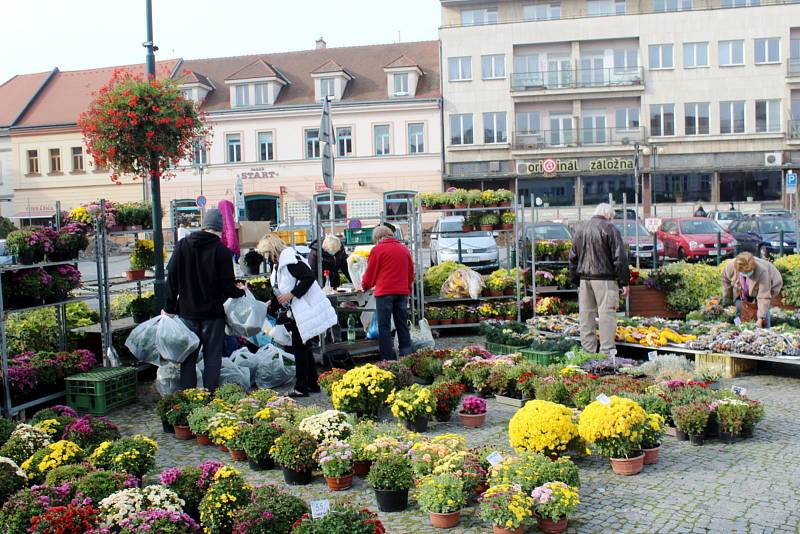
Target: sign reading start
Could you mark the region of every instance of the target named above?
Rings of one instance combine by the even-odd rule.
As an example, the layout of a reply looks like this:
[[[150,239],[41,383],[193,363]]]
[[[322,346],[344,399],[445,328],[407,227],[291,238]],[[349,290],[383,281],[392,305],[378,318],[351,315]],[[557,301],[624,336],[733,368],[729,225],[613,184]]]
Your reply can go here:
[[[634,165],[633,159],[627,158],[601,158],[581,161],[577,159],[562,159],[548,158],[548,159],[520,162],[518,165],[518,174],[553,176],[570,173],[578,173],[582,171],[593,172],[620,171],[634,171]]]
[[[242,180],[251,179],[268,179],[277,177],[279,175],[274,171],[269,171],[262,167],[255,167],[257,168],[252,168],[248,171],[242,172],[238,175]]]

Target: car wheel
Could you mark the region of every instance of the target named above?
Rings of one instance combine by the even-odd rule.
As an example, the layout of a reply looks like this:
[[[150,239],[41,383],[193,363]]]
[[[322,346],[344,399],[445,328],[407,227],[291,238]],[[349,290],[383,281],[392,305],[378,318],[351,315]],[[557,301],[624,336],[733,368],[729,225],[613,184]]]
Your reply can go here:
[[[768,259],[769,255],[768,246],[761,244],[758,249],[758,254],[760,258],[764,259]]]
[[[684,249],[679,247],[677,255],[679,261],[683,261],[686,260],[686,254]]]

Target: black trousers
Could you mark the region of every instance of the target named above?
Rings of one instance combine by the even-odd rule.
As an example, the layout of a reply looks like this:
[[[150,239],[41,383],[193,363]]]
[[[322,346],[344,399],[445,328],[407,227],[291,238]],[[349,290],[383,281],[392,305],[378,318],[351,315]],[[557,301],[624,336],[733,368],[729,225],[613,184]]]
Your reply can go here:
[[[382,360],[396,360],[397,356],[394,350],[391,323],[393,318],[398,338],[399,353],[401,357],[411,353],[411,342],[408,324],[407,295],[386,295],[376,297],[376,311],[378,319],[380,356]]]
[[[205,388],[213,392],[220,384],[221,363],[224,350],[225,328],[225,319],[221,318],[208,320],[191,320],[181,318],[185,325],[197,335],[200,340],[200,346],[181,365],[180,385],[181,389],[195,388],[197,384],[196,371],[197,359],[201,348],[203,350],[204,358],[203,384]]]
[[[304,343],[294,321],[290,321],[286,326],[291,334],[292,338],[292,343],[290,351],[295,357],[296,377],[296,382],[295,389],[300,392],[307,393],[318,388],[316,363],[310,346],[310,342]]]

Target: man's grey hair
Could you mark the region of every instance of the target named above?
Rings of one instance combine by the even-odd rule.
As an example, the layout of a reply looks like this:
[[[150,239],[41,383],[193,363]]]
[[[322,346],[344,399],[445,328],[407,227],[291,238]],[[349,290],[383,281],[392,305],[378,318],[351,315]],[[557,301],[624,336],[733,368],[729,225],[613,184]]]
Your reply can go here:
[[[615,214],[613,206],[607,203],[602,203],[596,206],[594,213],[594,216],[600,216],[605,218],[609,220],[613,219]]]
[[[372,237],[373,239],[373,243],[377,244],[381,240],[388,237],[393,237],[394,235],[391,229],[383,225],[381,225],[376,227],[373,231]]]

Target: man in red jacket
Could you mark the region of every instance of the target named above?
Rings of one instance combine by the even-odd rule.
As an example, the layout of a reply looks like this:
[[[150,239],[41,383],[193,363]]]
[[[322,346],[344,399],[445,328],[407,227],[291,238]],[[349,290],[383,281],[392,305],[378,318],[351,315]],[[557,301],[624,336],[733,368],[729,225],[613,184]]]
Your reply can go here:
[[[380,355],[383,360],[396,360],[397,356],[393,347],[393,337],[391,333],[391,321],[393,317],[398,337],[400,357],[411,353],[411,342],[409,333],[407,305],[414,277],[414,268],[411,256],[407,248],[393,236],[393,232],[387,226],[378,226],[373,231],[373,241],[375,245],[369,256],[366,270],[362,278],[362,286],[365,291],[375,286],[376,310],[378,318]]]

